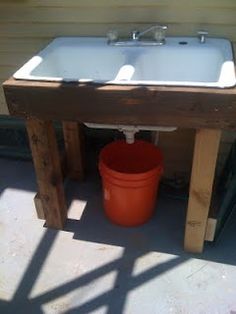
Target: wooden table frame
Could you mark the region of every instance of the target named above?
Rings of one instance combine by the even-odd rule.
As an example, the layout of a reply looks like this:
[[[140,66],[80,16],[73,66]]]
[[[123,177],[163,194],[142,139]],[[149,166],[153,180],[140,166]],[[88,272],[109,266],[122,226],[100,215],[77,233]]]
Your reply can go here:
[[[62,174],[59,155],[52,120],[70,121],[64,123],[64,134],[67,139],[66,143],[68,160],[71,160],[70,167],[71,176],[80,177],[82,172],[82,163],[78,158],[81,153],[80,139],[76,128],[77,122],[89,122],[111,124],[149,125],[172,126],[196,129],[196,134],[189,199],[187,212],[184,247],[186,251],[197,253],[202,252],[203,249],[213,185],[216,162],[222,129],[236,130],[236,88],[228,89],[220,89],[167,87],[109,86],[86,84],[18,81],[11,78],[3,84],[3,88],[11,115],[25,117],[37,179],[40,197],[48,227],[62,229],[67,216],[66,202],[64,194]]]

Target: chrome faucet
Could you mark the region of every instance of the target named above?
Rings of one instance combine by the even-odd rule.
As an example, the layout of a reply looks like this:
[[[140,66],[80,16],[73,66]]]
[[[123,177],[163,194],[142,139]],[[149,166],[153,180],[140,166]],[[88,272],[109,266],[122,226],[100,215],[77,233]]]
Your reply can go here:
[[[168,27],[165,25],[154,25],[141,32],[136,30],[132,31],[131,35],[132,39],[132,40],[139,41],[142,36],[151,31],[155,31],[154,33],[154,37],[157,44],[161,45],[165,44],[165,34]]]
[[[132,31],[131,34],[131,40],[127,40],[119,41],[119,38],[118,33],[116,30],[112,30],[107,33],[107,43],[110,45],[121,46],[125,46],[146,45],[161,45],[165,44],[165,34],[168,27],[164,25],[154,25],[141,32],[137,30]],[[150,41],[144,40],[146,41],[141,41],[140,38],[144,35],[150,31],[154,31],[154,38],[155,40]]]

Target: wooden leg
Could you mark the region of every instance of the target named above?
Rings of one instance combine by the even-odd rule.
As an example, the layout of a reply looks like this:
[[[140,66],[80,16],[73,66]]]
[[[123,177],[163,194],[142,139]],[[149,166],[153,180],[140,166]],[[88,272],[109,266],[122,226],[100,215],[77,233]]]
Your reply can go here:
[[[69,178],[73,179],[80,180],[84,178],[84,160],[83,156],[84,156],[83,142],[81,126],[76,122],[68,122],[64,121],[63,124],[63,129],[65,145],[67,165],[67,169]]]
[[[200,129],[196,133],[194,152],[192,171],[190,187],[189,199],[186,222],[185,237],[185,241],[184,246],[186,251],[196,253],[202,252],[203,248],[208,216],[211,198],[216,163],[221,134],[221,130]]]
[[[45,219],[45,217],[42,202],[40,198],[39,192],[38,194],[37,192],[34,198],[34,202],[38,219],[46,220]],[[62,175],[63,179],[65,178],[66,174],[66,161],[65,154],[61,154],[60,156],[61,166]]]
[[[55,132],[51,121],[43,121],[31,118],[26,123],[32,153],[39,193],[47,226],[58,229],[62,229],[64,225],[67,215],[66,201],[65,200],[63,183],[60,160],[56,139]]]

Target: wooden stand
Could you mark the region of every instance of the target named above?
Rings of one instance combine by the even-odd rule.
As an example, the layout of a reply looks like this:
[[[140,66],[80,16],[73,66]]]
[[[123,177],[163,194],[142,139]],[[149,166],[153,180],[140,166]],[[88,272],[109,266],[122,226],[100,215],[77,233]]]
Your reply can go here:
[[[184,128],[197,129],[188,208],[187,214],[185,238],[185,250],[192,252],[201,252],[203,248],[204,238],[212,238],[210,229],[206,232],[207,222],[216,162],[220,138],[221,130],[236,130],[236,87],[223,89],[214,88],[161,86],[124,86],[88,84],[61,82],[49,82],[16,80],[10,77],[3,85],[10,115],[28,119],[27,125],[39,188],[40,196],[48,227],[62,228],[66,218],[66,209],[59,158],[54,131],[50,120],[65,121],[91,122],[102,124],[133,125],[154,125]],[[71,177],[79,178],[83,176],[82,165],[80,161],[81,152],[80,139],[76,122],[67,122],[63,124],[66,145],[67,159]]]
[[[185,239],[184,247],[187,252],[200,253],[203,249],[207,225],[208,216],[211,198],[217,157],[220,140],[221,132],[220,130],[201,129],[196,132],[196,135],[192,170],[189,199],[186,222]]]
[[[27,122],[27,127],[38,184],[39,192],[35,198],[35,204],[39,219],[46,219],[46,226],[59,229],[63,228],[67,215],[66,203],[64,194],[63,179],[61,168],[61,162],[57,146],[55,134],[51,121],[43,121],[35,119],[29,119]],[[204,240],[208,238],[207,229],[208,216],[211,198],[214,175],[221,132],[220,130],[201,129],[196,132],[195,144],[190,189],[189,202],[187,212],[185,236],[185,241],[184,246],[186,251],[196,253],[202,252],[204,244]],[[63,129],[65,141],[67,169],[70,178],[77,179],[83,178],[84,174],[83,167],[81,133],[80,126],[75,122],[63,122]]]

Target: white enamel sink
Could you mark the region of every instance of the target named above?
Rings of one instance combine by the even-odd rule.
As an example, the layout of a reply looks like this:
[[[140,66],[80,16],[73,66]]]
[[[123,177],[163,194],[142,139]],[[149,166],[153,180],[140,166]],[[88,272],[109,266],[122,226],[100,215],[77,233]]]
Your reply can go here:
[[[159,46],[138,45],[118,46],[107,45],[107,38],[81,37],[61,37],[54,40],[44,49],[31,59],[24,65],[13,75],[15,79],[45,81],[63,81],[90,82],[102,84],[141,85],[159,85],[190,86],[217,87],[224,88],[236,85],[235,68],[231,43],[227,39],[213,38],[207,38],[205,43],[202,44],[197,37],[167,37],[165,45]]]

